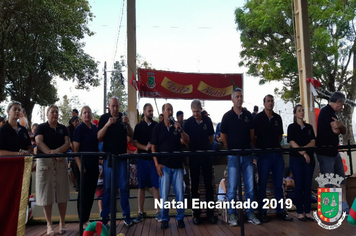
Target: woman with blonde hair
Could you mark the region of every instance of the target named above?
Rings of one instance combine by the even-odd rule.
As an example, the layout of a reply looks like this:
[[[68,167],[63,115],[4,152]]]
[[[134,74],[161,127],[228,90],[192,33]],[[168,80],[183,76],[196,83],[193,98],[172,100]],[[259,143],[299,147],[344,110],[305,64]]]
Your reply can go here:
[[[82,167],[80,157],[74,157],[80,172],[83,172],[83,192],[81,192],[80,183],[80,177],[78,180],[78,189],[79,189],[77,205],[78,213],[80,219],[84,224],[85,229],[89,223],[90,214],[92,207],[93,203],[93,199],[97,185],[97,183],[99,172],[98,166],[99,164],[99,156],[83,156],[83,165]],[[96,125],[92,123],[92,112],[89,106],[84,106],[81,110],[81,115],[82,123],[78,125],[74,131],[73,138],[73,152],[98,152],[98,145],[99,141],[97,138],[97,129]],[[82,194],[83,196],[82,209],[79,208]]]
[[[56,158],[37,158],[36,177],[36,204],[44,207],[44,213],[47,223],[47,235],[54,235],[54,228],[52,222],[52,207],[53,203],[58,203],[58,207],[60,216],[59,229],[58,234],[62,235],[66,233],[65,224],[65,217],[67,205],[69,198],[69,185],[67,171],[67,166],[66,157]],[[58,107],[52,104],[47,111],[47,115],[48,121],[38,126],[35,138],[39,154],[59,154],[67,152],[70,146],[70,142],[67,129],[64,125],[58,123]]]

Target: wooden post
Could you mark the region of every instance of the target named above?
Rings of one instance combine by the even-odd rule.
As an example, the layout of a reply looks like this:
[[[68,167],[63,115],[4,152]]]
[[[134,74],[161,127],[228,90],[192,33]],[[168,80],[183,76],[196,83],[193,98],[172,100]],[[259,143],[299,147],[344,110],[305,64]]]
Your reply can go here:
[[[310,36],[309,32],[308,11],[308,4],[307,0],[294,0],[296,29],[297,53],[298,64],[299,74],[299,79],[300,93],[301,103],[305,110],[305,121],[313,126],[315,131],[316,124],[315,122],[314,99],[310,92],[310,85],[306,81],[307,78],[313,78],[312,67],[311,55],[310,50]]]
[[[103,109],[103,113],[104,115],[107,111],[106,112],[107,108],[106,110],[107,106],[107,64],[105,60],[104,67],[104,75],[103,73],[104,77],[104,100]]]
[[[129,82],[133,75],[134,75],[136,79],[136,17],[135,0],[128,0],[127,3],[127,62],[128,68],[127,73],[128,86],[127,84],[128,92],[128,116],[132,127],[135,127],[137,120],[137,111],[136,113],[137,100],[136,91],[134,87],[130,85],[130,82]]]

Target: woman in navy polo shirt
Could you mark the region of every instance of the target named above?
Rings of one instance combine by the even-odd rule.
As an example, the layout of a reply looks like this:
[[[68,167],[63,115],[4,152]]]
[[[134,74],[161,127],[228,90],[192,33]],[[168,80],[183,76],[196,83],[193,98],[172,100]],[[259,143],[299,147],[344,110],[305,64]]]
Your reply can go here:
[[[53,203],[58,203],[58,206],[60,218],[58,235],[62,235],[66,233],[65,224],[65,217],[67,205],[69,198],[69,184],[67,170],[67,163],[65,157],[55,157],[51,158],[37,158],[36,177],[36,204],[44,207],[44,213],[47,223],[47,235],[54,235],[52,220],[52,207]],[[61,154],[68,151],[70,147],[70,141],[67,129],[64,125],[58,123],[58,107],[52,104],[47,111],[47,117],[48,121],[39,125],[35,134],[35,138],[39,154]]]
[[[19,102],[14,101],[9,104],[7,109],[8,117],[8,121],[1,127],[0,132],[0,156],[19,155],[25,155],[32,154],[33,150],[31,145],[31,141],[27,131],[25,127],[20,125],[17,121],[20,117],[22,108]]]
[[[292,172],[294,177],[295,187],[295,203],[297,210],[299,220],[303,221],[307,220],[314,221],[310,213],[311,201],[311,189],[313,173],[315,165],[314,152],[309,150],[307,151],[290,151],[290,168]],[[315,136],[313,128],[311,125],[304,122],[304,109],[302,105],[296,105],[293,110],[294,116],[294,122],[288,126],[288,134],[287,139],[292,148],[312,147],[315,146]]]
[[[81,192],[80,189],[80,177],[78,180],[78,187],[79,187],[77,207],[79,216],[84,223],[84,228],[88,227],[90,214],[93,203],[93,199],[95,191],[97,186],[97,182],[99,173],[98,167],[99,163],[99,156],[84,156],[83,160],[85,165],[81,166],[80,157],[75,157],[75,160],[80,171],[84,171],[83,186],[85,191]],[[73,136],[73,152],[98,152],[97,128],[92,122],[92,114],[91,110],[89,106],[84,106],[81,111],[81,118],[83,122],[75,128]],[[84,197],[82,211],[81,213],[79,207],[80,205],[80,197],[83,193]]]

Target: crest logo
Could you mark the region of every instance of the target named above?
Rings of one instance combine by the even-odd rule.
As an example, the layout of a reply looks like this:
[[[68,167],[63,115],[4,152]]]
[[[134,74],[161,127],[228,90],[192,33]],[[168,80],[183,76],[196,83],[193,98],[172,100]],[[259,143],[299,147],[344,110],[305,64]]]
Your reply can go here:
[[[245,122],[248,123],[249,121],[248,117],[246,115],[245,120]]]
[[[340,176],[328,173],[324,176],[320,176],[315,179],[319,183],[319,187],[324,185],[329,184],[336,186],[335,188],[318,188],[318,211],[313,213],[316,220],[319,226],[325,229],[332,230],[338,228],[342,223],[346,216],[346,212],[342,213],[342,190],[339,186],[344,178]],[[332,225],[328,224],[324,224],[323,222],[329,223],[338,222]]]
[[[148,81],[146,82],[146,86],[151,89],[152,89],[156,86],[155,79],[155,74],[153,73],[149,73],[147,74],[148,78]]]

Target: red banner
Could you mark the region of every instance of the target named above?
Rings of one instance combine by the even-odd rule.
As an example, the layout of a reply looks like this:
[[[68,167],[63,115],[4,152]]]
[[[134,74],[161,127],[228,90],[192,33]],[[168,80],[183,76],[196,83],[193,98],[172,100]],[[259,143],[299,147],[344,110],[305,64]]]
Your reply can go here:
[[[139,69],[139,80],[138,87],[141,97],[160,98],[170,98],[191,99],[195,98],[205,100],[230,100],[233,89],[237,87],[242,88],[243,86],[243,74],[211,74],[191,73],[187,73],[164,71],[145,69]]]
[[[2,235],[25,235],[25,229],[26,213],[29,194],[29,187],[32,163],[32,157],[0,157],[0,184],[2,193],[0,195],[0,202],[1,206],[0,211],[0,221],[2,226],[0,230]]]

